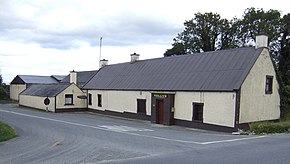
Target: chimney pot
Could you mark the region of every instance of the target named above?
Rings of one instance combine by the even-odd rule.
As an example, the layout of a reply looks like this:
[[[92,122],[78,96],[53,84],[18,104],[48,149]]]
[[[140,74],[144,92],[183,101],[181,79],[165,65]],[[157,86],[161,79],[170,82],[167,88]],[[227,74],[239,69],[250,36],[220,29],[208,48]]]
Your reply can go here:
[[[134,53],[132,54],[131,55],[131,63],[133,63],[139,60],[139,56],[141,55]]]
[[[107,65],[108,65],[108,60],[104,59],[102,59],[101,61],[100,59],[99,67],[102,68]]]
[[[268,46],[268,36],[265,34],[260,34],[256,36],[256,44],[255,48],[267,48]]]
[[[75,72],[74,70],[70,72],[70,83],[74,83],[77,84],[77,72]]]

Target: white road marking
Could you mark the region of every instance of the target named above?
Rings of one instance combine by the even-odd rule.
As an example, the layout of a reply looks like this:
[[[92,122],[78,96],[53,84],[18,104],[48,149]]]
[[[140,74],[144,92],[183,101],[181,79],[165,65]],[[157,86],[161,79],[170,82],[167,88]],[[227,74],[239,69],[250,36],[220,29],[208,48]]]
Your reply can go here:
[[[182,143],[187,143],[194,144],[205,145],[221,143],[238,142],[236,141],[251,140],[258,139],[266,137],[267,136],[262,136],[248,137],[233,139],[225,140],[221,140],[205,142],[200,142],[184,140],[172,139],[163,137],[155,136],[148,135],[135,133],[129,132],[130,131],[129,129],[131,128],[131,131],[139,131],[135,127],[134,130],[130,127],[126,126],[104,126],[106,125],[98,126],[94,126],[77,123],[66,121],[55,119],[48,118],[39,116],[32,115],[16,112],[11,111],[3,110],[0,109],[0,112],[10,113],[13,114],[27,117],[34,118],[51,121],[56,122],[83,127],[97,129],[101,130],[115,132],[130,135],[139,136],[149,138],[157,139],[161,140],[177,142]],[[150,129],[143,129],[146,131],[150,131]],[[127,131],[126,129],[127,127]]]
[[[265,136],[254,136],[256,137],[251,137],[239,138],[235,139],[223,140],[215,141],[203,142],[200,144],[205,145],[209,144],[224,143],[233,142],[238,141],[249,140],[263,138],[267,137]]]
[[[139,128],[135,128],[127,126],[113,125],[101,125],[103,126],[98,126],[104,128],[105,128],[109,130],[120,132],[136,131],[153,131],[155,130],[147,129]]]

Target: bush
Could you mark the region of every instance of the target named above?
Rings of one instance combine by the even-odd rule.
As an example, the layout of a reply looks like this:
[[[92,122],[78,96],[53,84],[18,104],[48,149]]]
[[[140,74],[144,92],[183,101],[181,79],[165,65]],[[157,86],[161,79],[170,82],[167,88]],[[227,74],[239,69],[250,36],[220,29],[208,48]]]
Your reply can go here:
[[[290,112],[289,111],[285,113],[284,114],[281,119],[285,121],[289,120],[290,122]]]
[[[2,141],[6,141],[15,137],[16,137],[16,134],[14,129],[13,129],[9,126],[5,124],[0,121],[0,142]]]
[[[250,126],[250,131],[256,134],[260,134],[279,133],[283,133],[288,132],[288,130],[290,127],[290,121],[288,120],[289,121],[273,122],[261,122],[251,123]]]
[[[0,86],[0,100],[8,100],[9,98],[8,92],[6,88],[7,87]]]

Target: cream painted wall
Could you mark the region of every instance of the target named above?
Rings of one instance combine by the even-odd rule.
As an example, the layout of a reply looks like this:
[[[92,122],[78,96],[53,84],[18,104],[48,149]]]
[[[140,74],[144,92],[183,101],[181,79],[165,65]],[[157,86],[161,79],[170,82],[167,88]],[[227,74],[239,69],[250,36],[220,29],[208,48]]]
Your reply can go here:
[[[59,109],[64,109],[81,108],[87,108],[87,99],[79,99],[78,96],[86,96],[86,93],[79,89],[75,84],[72,84],[56,96],[56,108]],[[65,105],[65,94],[73,94],[73,105]]]
[[[264,49],[261,54],[258,58],[255,64],[248,75],[241,88],[240,114],[239,123],[245,123],[258,121],[278,119],[280,116],[280,99],[278,91],[279,87],[276,77],[275,71],[267,49]],[[274,76],[273,81],[273,94],[265,94],[266,75]]]
[[[93,90],[89,90],[88,93],[92,94],[92,105],[89,105],[89,108],[93,109],[104,110],[108,110],[118,112],[124,112],[137,113],[137,99],[146,99],[146,113],[147,115],[151,115],[151,94],[150,92],[140,91],[111,91]],[[98,107],[97,104],[98,106],[97,94],[101,94],[102,96],[102,107]]]
[[[218,125],[230,127],[234,127],[235,109],[236,94],[233,92],[176,92],[175,97],[175,107],[174,118],[183,120],[192,121],[192,104],[193,102],[200,103],[204,103],[203,114],[203,123],[213,124]]]
[[[24,84],[10,84],[10,97],[13,101],[14,100],[18,101],[19,99],[19,97],[18,97],[20,93],[26,89],[26,85]]]
[[[174,118],[184,120],[192,121],[192,102],[197,102],[204,103],[204,123],[219,125],[223,126],[232,127],[234,126],[235,110],[235,106],[236,96],[234,92],[196,92],[175,92],[175,107]],[[146,114],[151,116],[151,92],[129,91],[111,91],[93,90],[89,90],[88,93],[92,94],[92,105],[87,106],[91,109],[108,110],[118,112],[126,112],[137,113],[137,99],[146,99]],[[102,107],[97,107],[97,94],[102,94]]]
[[[48,106],[45,105],[44,103],[44,99],[47,97],[32,96],[26,95],[20,95],[19,98],[19,105],[35,108],[45,110],[47,109],[45,108],[48,107],[49,112],[50,111],[55,112],[55,97],[49,97],[50,103]]]

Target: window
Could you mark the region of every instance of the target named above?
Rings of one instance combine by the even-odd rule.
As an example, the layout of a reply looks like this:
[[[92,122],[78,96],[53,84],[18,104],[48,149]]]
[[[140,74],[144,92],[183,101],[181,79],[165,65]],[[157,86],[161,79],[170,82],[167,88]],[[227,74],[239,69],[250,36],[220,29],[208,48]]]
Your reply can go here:
[[[273,76],[266,76],[266,80],[265,93],[268,94],[272,94],[273,88]]]
[[[102,107],[102,95],[100,94],[97,95],[98,99],[98,107]]]
[[[202,103],[192,103],[193,105],[193,111],[192,120],[195,121],[201,121],[202,123],[203,119],[203,108],[204,104]]]
[[[146,114],[146,99],[137,99],[137,113],[140,114]]]
[[[71,94],[66,94],[65,97],[65,105],[73,105],[73,95]]]
[[[89,94],[88,97],[88,104],[91,105],[92,105],[92,94]]]

